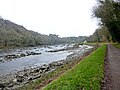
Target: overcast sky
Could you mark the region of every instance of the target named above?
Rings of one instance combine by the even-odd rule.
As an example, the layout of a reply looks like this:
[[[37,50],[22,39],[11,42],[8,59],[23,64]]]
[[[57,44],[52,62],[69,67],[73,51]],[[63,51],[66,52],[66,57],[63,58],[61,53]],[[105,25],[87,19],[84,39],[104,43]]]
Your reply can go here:
[[[60,37],[69,36],[88,36],[92,34],[95,30],[97,28],[97,24],[95,20],[93,19],[91,19],[92,11],[92,7],[95,6],[95,0],[0,0],[0,16],[1,16],[5,19],[11,20],[11,21],[16,23],[20,25],[22,25],[26,28],[30,30],[33,30],[43,34],[56,34],[62,36]]]

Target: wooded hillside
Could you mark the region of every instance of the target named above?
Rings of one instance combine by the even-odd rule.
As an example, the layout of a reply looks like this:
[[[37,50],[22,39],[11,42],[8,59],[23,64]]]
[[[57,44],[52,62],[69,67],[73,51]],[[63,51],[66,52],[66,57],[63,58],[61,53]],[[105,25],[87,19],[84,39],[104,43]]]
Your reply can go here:
[[[111,42],[112,38],[111,34],[110,34],[108,29],[106,28],[108,27],[102,26],[97,29],[96,30],[93,34],[94,35],[92,35],[88,38],[87,39],[88,42]]]
[[[29,30],[28,30],[24,27],[20,25],[14,23],[8,20],[6,20],[2,18],[0,18],[0,46],[29,46],[42,45],[53,44],[68,43],[78,42],[82,42],[88,37],[83,36],[77,37],[69,37],[61,38],[57,35],[53,34],[47,35],[40,34],[40,33]]]

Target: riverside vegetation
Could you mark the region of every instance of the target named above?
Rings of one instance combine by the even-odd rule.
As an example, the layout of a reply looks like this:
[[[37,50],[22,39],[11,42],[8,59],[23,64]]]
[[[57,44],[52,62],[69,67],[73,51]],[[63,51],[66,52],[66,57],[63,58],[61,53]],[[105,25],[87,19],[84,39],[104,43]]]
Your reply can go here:
[[[118,48],[120,48],[120,43],[114,43],[116,44],[112,44]]]
[[[28,30],[24,27],[20,25],[14,23],[8,20],[6,20],[2,18],[0,18],[0,48],[13,47],[17,47],[30,46],[45,45],[51,45],[65,43],[73,43],[75,42],[80,43],[84,41],[87,37],[86,36],[72,37],[64,37],[62,38],[57,35],[54,34],[44,35],[37,32],[31,31],[33,30]]]
[[[93,12],[93,16],[97,17],[99,19],[100,23],[100,27],[89,37],[84,36],[74,37],[69,37],[61,38],[57,35],[53,34],[48,35],[44,35],[30,30],[28,30],[22,26],[14,23],[8,20],[6,20],[0,17],[0,48],[5,49],[3,48],[14,47],[34,46],[41,45],[51,45],[65,43],[80,43],[86,40],[87,40],[87,42],[112,42],[116,42],[118,43],[114,44],[116,47],[120,48],[120,36],[119,38],[120,32],[120,1],[118,0],[96,0],[99,2],[98,3],[94,8]],[[103,73],[104,73],[103,68],[104,70],[104,60],[106,49],[106,47],[107,46],[103,45],[90,55],[86,58],[79,62],[81,60],[77,59],[73,60],[75,61],[65,63],[64,66],[62,63],[62,66],[58,67],[61,62],[56,62],[51,64],[56,65],[55,70],[49,73],[45,72],[47,74],[42,74],[43,76],[44,77],[36,80],[30,80],[35,78],[33,77],[31,78],[27,78],[27,79],[29,83],[20,88],[20,90],[27,90],[25,89],[31,90],[36,89],[53,90],[55,89],[60,90],[78,90],[76,89],[85,90],[100,90],[101,88],[101,82],[104,76]],[[15,78],[12,83],[10,82],[6,84],[4,83],[0,84],[0,88],[5,88],[5,84],[8,87],[12,87],[12,86],[20,84],[24,79],[20,77],[17,77],[19,78],[13,77]],[[13,55],[6,56],[6,59],[17,58],[23,57],[26,55],[21,54],[21,56],[17,56]],[[35,68],[33,71],[32,75],[34,76],[38,71],[39,70]],[[45,71],[46,69],[49,66],[46,66]],[[34,54],[38,54],[36,53],[31,53]],[[56,68],[57,65],[57,70]]]
[[[33,89],[37,90],[41,89],[39,90],[43,89],[41,88],[45,86],[57,78],[61,75],[66,72],[72,68],[77,64],[84,58],[88,55],[94,50],[97,48],[95,46],[92,50],[90,49],[89,51],[85,53],[81,56],[75,57],[70,59],[70,58],[66,61],[64,61],[64,63],[56,68],[56,69],[49,73],[43,74],[43,76],[32,82],[27,84],[28,85],[26,85],[22,87],[18,88],[18,90],[33,90]],[[59,65],[59,62],[58,63]]]
[[[99,48],[86,58],[80,62],[74,67],[70,70],[66,72],[66,73],[62,75],[56,80],[49,84],[45,87],[44,86],[43,90],[79,90],[77,89],[82,90],[100,90],[101,86],[101,82],[104,76],[103,74],[104,70],[104,61],[106,50],[106,45],[103,45]]]
[[[19,25],[8,20],[6,20],[2,18],[0,18],[0,48],[4,48],[13,47],[13,48],[18,47],[31,46],[46,45],[50,45],[66,43],[81,43],[85,41],[86,39],[89,42],[98,42],[96,41],[101,42],[109,41],[111,40],[111,36],[109,32],[108,31],[107,27],[102,27],[96,30],[93,34],[94,35],[88,36],[90,37],[85,36],[73,37],[62,37],[62,38],[55,34],[44,35],[37,32],[31,31],[33,30],[28,30],[24,27],[21,25]]]
[[[80,47],[71,47],[71,46],[67,48],[68,50],[69,51],[74,53],[68,54],[67,58],[62,60],[61,59],[57,61],[55,61],[53,60],[53,62],[42,65],[32,68],[32,66],[28,68],[26,68],[23,70],[19,71],[19,69],[18,70],[17,72],[17,67],[20,66],[20,67],[18,68],[20,68],[24,66],[25,68],[24,64],[23,66],[16,63],[15,64],[17,64],[16,70],[15,73],[11,73],[0,77],[0,87],[1,89],[5,89],[9,90],[10,89],[14,90],[15,88],[15,90],[19,88],[20,87],[21,87],[20,90],[25,90],[23,89],[32,90],[36,88],[40,86],[38,85],[41,84],[43,85],[39,85],[42,86],[46,85],[47,81],[46,83],[44,82],[48,79],[47,77],[48,77],[52,75],[52,78],[55,78],[55,76],[61,74],[59,73],[65,72],[63,71],[68,69],[66,68],[71,68],[71,67],[76,64],[75,63],[79,61],[79,58],[83,58],[81,57],[87,54],[92,50],[93,46],[92,47],[90,46],[83,45],[82,47],[80,44]],[[45,52],[42,52],[45,55],[45,53],[47,53],[46,55],[49,55],[47,54],[49,53],[51,57],[53,53],[56,54],[54,53],[58,53],[60,52],[61,54],[62,55],[61,51],[62,52],[65,52],[60,50],[64,50],[65,49],[60,49],[60,47],[59,46],[58,52],[56,52],[55,48],[56,46],[53,48],[53,52],[51,52],[46,52],[47,48],[46,50],[46,47],[45,50]],[[15,62],[21,63],[21,62],[25,64],[26,65],[28,64],[29,66],[29,62],[25,63],[23,62],[26,61],[26,59],[24,58],[31,57],[31,53],[30,52],[30,56],[27,56],[22,59],[22,56],[20,62],[18,61],[20,60],[16,60]],[[34,60],[33,58],[31,62],[30,60],[31,64],[33,60],[33,67],[34,65],[34,61],[36,61],[36,57],[39,59],[39,61],[37,61],[38,64],[39,62],[40,61],[41,64],[42,59],[39,58],[36,56],[42,56],[40,55],[35,56],[35,58],[33,54]],[[1,68],[4,67],[5,63],[7,63],[7,62],[3,62],[3,67],[1,62]],[[14,59],[13,62],[11,61],[8,61],[8,63],[10,62],[11,64],[8,65],[8,66],[10,65],[13,63],[14,64]],[[36,51],[41,50],[41,49],[35,48],[36,49],[32,48]],[[49,48],[48,51],[52,51],[52,50],[49,45],[50,50]],[[49,58],[48,63],[50,59],[52,61],[52,58],[51,58]],[[51,77],[49,77],[50,81],[52,80]],[[7,69],[4,69],[1,71],[6,70],[7,72]],[[45,60],[47,61],[47,57]],[[43,61],[45,63],[44,60],[43,58]],[[10,66],[12,69],[13,67]],[[45,77],[43,76],[47,76],[46,77]],[[43,48],[42,49],[44,51]],[[55,59],[57,60],[57,58]],[[65,50],[66,52],[66,49]],[[54,57],[55,58],[54,56],[53,59]]]

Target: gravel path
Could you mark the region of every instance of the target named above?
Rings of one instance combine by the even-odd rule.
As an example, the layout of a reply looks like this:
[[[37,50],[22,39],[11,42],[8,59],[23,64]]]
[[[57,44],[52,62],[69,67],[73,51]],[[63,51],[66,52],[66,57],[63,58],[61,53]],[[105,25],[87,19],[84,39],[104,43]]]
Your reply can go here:
[[[106,71],[105,74],[106,75],[108,75],[104,77],[106,78],[107,76],[107,80],[105,82],[104,88],[105,87],[103,90],[120,90],[120,49],[117,48],[110,44],[108,44],[107,55],[107,65],[108,69],[107,67],[108,70],[104,70]]]

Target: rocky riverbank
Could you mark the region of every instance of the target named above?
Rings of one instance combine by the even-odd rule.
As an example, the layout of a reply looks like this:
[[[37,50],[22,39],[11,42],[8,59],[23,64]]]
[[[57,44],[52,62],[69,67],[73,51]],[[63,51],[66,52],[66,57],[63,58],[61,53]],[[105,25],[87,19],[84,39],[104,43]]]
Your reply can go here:
[[[68,50],[76,48],[77,48],[80,46],[76,47],[73,45],[54,45],[52,46],[46,46],[34,47],[30,47],[26,48],[28,47],[24,48],[26,47],[20,48],[3,50],[0,50],[0,62],[2,63],[7,62],[18,59],[19,58],[20,58],[32,55],[38,55],[42,54],[41,51],[44,53],[45,52],[52,52],[50,53],[56,52]]]
[[[15,73],[9,74],[5,76],[0,77],[0,88],[3,89],[4,88],[6,90],[6,89],[9,90],[14,89],[20,86],[28,83],[32,80],[34,80],[41,77],[44,73],[47,73],[55,69],[59,66],[60,66],[66,63],[64,60],[62,60],[60,61],[51,63],[47,65],[45,64],[39,67],[34,68],[24,69],[23,71],[19,71]]]
[[[42,53],[38,52],[32,52],[34,51],[29,52],[31,51],[27,51],[24,53],[9,54],[4,56],[0,56],[2,57],[0,60],[0,62],[6,62],[14,60],[18,58],[24,57],[32,55],[40,55]]]
[[[94,49],[93,48],[89,49],[85,49],[87,50],[82,53],[79,52],[81,51],[75,52],[72,54],[68,56],[67,57],[65,60],[62,60],[50,63],[51,64],[44,64],[44,65],[33,68],[25,69],[21,71],[17,71],[14,73],[8,74],[4,76],[0,77],[0,90],[13,90],[26,84],[43,76],[43,75],[48,73],[54,70],[60,66],[64,65],[71,62],[72,61],[78,59],[82,57],[92,50]]]

